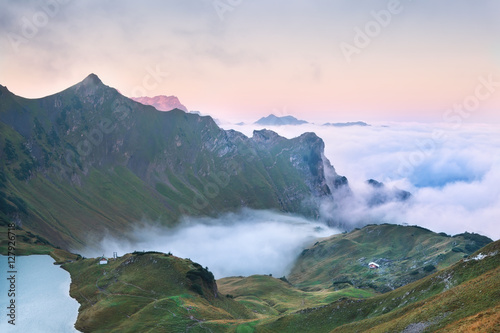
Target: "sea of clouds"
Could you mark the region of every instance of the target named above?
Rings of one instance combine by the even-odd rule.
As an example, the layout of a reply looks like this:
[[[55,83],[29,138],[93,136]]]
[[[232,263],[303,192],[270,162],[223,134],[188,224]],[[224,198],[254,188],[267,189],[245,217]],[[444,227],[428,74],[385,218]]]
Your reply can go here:
[[[98,241],[99,246],[79,252],[86,256],[111,255],[114,251],[121,255],[128,252],[153,250],[172,253],[177,256],[191,259],[210,269],[217,278],[258,274],[286,275],[301,251],[318,239],[371,223],[388,223],[418,225],[436,232],[445,232],[452,235],[467,231],[483,234],[495,240],[500,238],[500,125],[464,124],[457,128],[444,124],[402,123],[383,123],[365,127],[329,127],[314,125],[267,127],[290,139],[306,132],[314,132],[324,140],[326,156],[339,174],[347,177],[352,194],[321,200],[321,218],[316,221],[272,211],[259,211],[247,209],[213,218],[185,218],[177,228],[168,228],[149,222],[140,223],[124,238],[106,236]],[[384,182],[388,189],[394,187],[413,193],[411,199],[405,202],[392,201],[376,206],[369,206],[367,199],[373,189],[365,183],[369,178]],[[255,125],[227,125],[223,128],[237,130],[251,137],[254,129],[263,129]],[[326,226],[336,220],[340,225]]]
[[[325,141],[325,154],[339,174],[347,177],[353,193],[349,200],[325,201],[322,208],[322,216],[340,218],[348,225],[357,226],[368,223],[380,223],[384,222],[417,225],[428,228],[434,231],[455,234],[467,231],[483,234],[495,240],[500,238],[500,124],[467,124],[455,125],[435,123],[414,123],[389,122],[375,124],[371,126],[335,127],[312,125],[267,127],[288,138],[295,137],[305,132],[314,132]],[[414,195],[409,202],[403,203],[392,202],[381,206],[369,207],[364,199],[370,189],[366,183],[369,178],[383,182],[389,187],[396,187],[410,192]],[[234,128],[251,137],[254,129],[260,129],[264,127],[255,125],[235,126],[225,125],[224,128]]]

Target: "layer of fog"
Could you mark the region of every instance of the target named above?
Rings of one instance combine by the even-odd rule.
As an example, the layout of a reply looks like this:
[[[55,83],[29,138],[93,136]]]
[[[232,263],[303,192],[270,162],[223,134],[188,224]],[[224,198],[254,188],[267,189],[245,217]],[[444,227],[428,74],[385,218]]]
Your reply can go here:
[[[7,278],[11,273],[5,273],[2,278],[0,284],[1,289],[0,306],[2,310],[2,320],[0,320],[0,332],[78,332],[74,327],[77,318],[79,305],[77,301],[69,296],[71,278],[68,272],[53,264],[54,260],[48,255],[34,255],[30,256],[16,256],[16,264],[15,297],[10,298],[7,291],[11,285]],[[10,299],[15,299],[16,314],[14,326],[7,322],[12,319],[5,315],[11,312],[7,308],[10,304]],[[0,256],[0,263],[7,271],[7,256]]]
[[[338,173],[347,177],[353,194],[349,199],[325,200],[322,206],[322,216],[326,219],[340,220],[345,224],[352,226],[384,222],[422,226],[437,232],[443,231],[450,234],[455,234],[467,231],[479,233],[495,239],[500,239],[500,228],[497,223],[500,215],[500,124],[463,124],[457,128],[448,124],[394,123],[386,123],[363,127],[356,126],[339,128],[313,125],[266,127],[288,138],[295,137],[305,132],[314,132],[325,141],[325,156],[330,160]],[[369,207],[364,199],[369,188],[364,181],[374,179],[384,182],[389,188],[394,186],[411,192],[414,196],[408,203],[400,203],[393,202],[377,207]],[[241,126],[223,125],[224,128],[233,128],[251,137],[254,129],[262,129],[262,126],[250,125]]]
[[[168,228],[148,223],[138,226],[125,238],[106,237],[101,240],[99,248],[80,251],[84,256],[93,257],[104,255],[111,256],[114,251],[121,255],[135,251],[151,251],[170,252],[174,255],[183,258],[188,258],[209,268],[214,274],[216,278],[231,276],[246,276],[254,274],[270,274],[279,277],[287,274],[293,263],[303,249],[321,237],[326,237],[341,232],[336,229],[328,227],[321,223],[310,221],[304,218],[268,211],[259,211],[244,209],[239,212],[224,214],[217,218],[193,218],[185,219],[175,228]]]

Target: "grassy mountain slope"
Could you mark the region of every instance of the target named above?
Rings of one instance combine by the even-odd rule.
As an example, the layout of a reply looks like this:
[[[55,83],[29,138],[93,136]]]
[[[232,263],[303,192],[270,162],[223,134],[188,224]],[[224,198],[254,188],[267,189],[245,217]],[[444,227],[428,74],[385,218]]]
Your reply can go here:
[[[221,293],[228,295],[263,317],[288,313],[301,309],[325,305],[343,297],[366,298],[375,294],[373,292],[357,289],[349,288],[339,291],[329,290],[331,291],[305,292],[294,287],[284,279],[277,279],[270,276],[262,275],[254,275],[247,277],[232,277],[220,279],[217,282]]]
[[[451,237],[445,234],[437,234],[421,227],[384,224],[385,225],[370,225],[352,232],[333,236],[318,242],[313,246],[304,250],[297,260],[288,278],[291,283],[304,290],[318,290],[328,288],[339,289],[351,287],[375,290],[379,292],[386,292],[417,280],[432,273],[437,269],[442,269],[470,254],[490,242],[489,238],[474,234],[467,233]],[[367,266],[371,261],[380,265],[380,269],[371,269]]]
[[[93,74],[83,81],[59,93],[39,99],[26,99],[16,96],[0,85],[0,217],[5,221],[13,221],[19,226],[25,225],[57,246],[77,249],[88,241],[87,234],[107,232],[122,234],[135,222],[142,220],[154,220],[167,225],[175,224],[181,215],[211,215],[244,207],[259,209],[275,209],[315,216],[318,210],[311,198],[330,195],[334,187],[346,184],[345,178],[338,176],[323,155],[324,142],[313,133],[306,133],[290,141],[268,130],[256,131],[251,139],[237,132],[221,130],[210,117],[202,117],[177,110],[162,112],[124,97],[114,89],[106,86]],[[325,179],[325,168],[331,169],[334,181]]]
[[[500,306],[500,240],[489,244],[474,253],[443,269],[438,269],[429,275],[391,291],[380,294],[368,289],[359,289],[352,286],[308,291],[298,289],[283,278],[277,279],[270,276],[229,277],[215,281],[212,274],[201,266],[189,260],[154,252],[128,254],[115,260],[110,260],[109,265],[98,265],[98,259],[81,259],[63,264],[63,268],[69,271],[72,278],[71,295],[77,299],[81,305],[76,327],[86,332],[122,331],[161,332],[205,331],[220,332],[380,332],[466,331],[476,327],[496,327],[499,318],[496,311]],[[387,231],[388,225],[366,227],[346,235],[350,238],[357,239],[361,245],[373,246],[372,233],[378,229]],[[422,242],[433,240],[436,235],[421,228],[394,226],[399,232],[390,237],[404,241],[404,233],[409,231]],[[466,239],[465,245],[476,246],[485,239],[477,235],[466,234],[458,237]],[[434,260],[433,251],[429,251],[429,260]],[[382,248],[386,244],[377,242],[377,246]]]
[[[254,315],[242,305],[220,294],[212,274],[206,269],[188,259],[182,259],[166,254],[146,252],[125,255],[116,259],[111,259],[107,265],[100,265],[98,259],[83,259],[62,265],[63,268],[70,272],[72,279],[70,293],[81,305],[76,328],[84,332],[182,332],[190,327],[194,332],[203,331],[204,321],[219,321],[231,323],[236,320],[253,319]]]
[[[466,259],[422,279],[387,293],[364,300],[344,299],[317,309],[302,310],[256,326],[256,332],[406,332],[440,331],[445,332],[456,331],[470,331],[475,327],[480,327],[479,332],[494,332],[498,327],[498,315],[495,311],[500,305],[500,240],[488,245]],[[487,327],[495,328],[489,331]]]

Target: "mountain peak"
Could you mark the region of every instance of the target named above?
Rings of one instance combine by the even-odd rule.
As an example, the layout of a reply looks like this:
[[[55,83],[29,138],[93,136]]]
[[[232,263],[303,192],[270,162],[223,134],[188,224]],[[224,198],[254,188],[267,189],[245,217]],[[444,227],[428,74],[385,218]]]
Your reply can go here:
[[[150,105],[154,106],[157,110],[162,111],[170,111],[174,109],[179,109],[185,112],[188,112],[188,110],[179,100],[176,96],[172,96],[158,95],[160,96],[149,97],[145,96],[141,97],[132,97],[131,99],[142,104],[146,105]]]
[[[9,92],[8,88],[7,87],[0,84],[0,96],[5,92]]]
[[[275,141],[280,139],[284,138],[280,136],[275,132],[270,130],[265,129],[261,129],[263,130],[254,130],[252,139],[257,142],[266,142]]]
[[[76,94],[80,97],[85,97],[92,96],[101,92],[108,91],[108,89],[116,90],[110,87],[106,86],[96,74],[90,73],[85,79],[69,88],[68,89]]]
[[[95,85],[101,85],[103,84],[99,77],[96,74],[92,73],[91,72],[81,83],[84,85],[90,85],[88,84]]]

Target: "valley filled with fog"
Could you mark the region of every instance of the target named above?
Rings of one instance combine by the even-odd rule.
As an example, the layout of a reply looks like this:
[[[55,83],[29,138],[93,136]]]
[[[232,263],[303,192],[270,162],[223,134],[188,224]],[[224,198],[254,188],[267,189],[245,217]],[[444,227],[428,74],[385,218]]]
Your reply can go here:
[[[332,235],[371,223],[389,223],[418,225],[436,232],[445,232],[452,235],[467,231],[479,233],[495,239],[500,237],[496,216],[500,215],[500,167],[498,155],[490,153],[500,150],[500,130],[494,125],[463,125],[458,131],[447,125],[423,124],[388,123],[362,127],[357,126],[337,128],[312,125],[269,127],[288,139],[306,132],[314,132],[325,141],[325,154],[339,174],[348,177],[352,195],[345,198],[341,196],[321,201],[320,217],[317,221],[272,211],[259,211],[246,209],[233,213],[227,213],[215,218],[185,218],[177,228],[167,228],[149,221],[140,223],[123,239],[106,236],[99,239],[97,248],[90,248],[79,252],[86,256],[111,255],[114,251],[120,254],[136,251],[152,251],[170,252],[177,256],[191,259],[209,267],[217,278],[232,276],[260,274],[286,275],[294,261],[304,248],[314,243],[318,238]],[[366,203],[371,188],[365,182],[369,179],[375,179],[385,183],[388,188],[395,187],[411,192],[411,199],[404,202],[390,202],[372,207]],[[252,137],[252,130],[264,128],[253,125],[238,126],[223,125],[227,129],[232,128]],[[326,221],[342,221],[342,227],[327,226]],[[97,244],[94,238],[90,243]]]
[[[139,223],[125,238],[105,237],[99,242],[99,246],[80,251],[84,256],[97,257],[103,254],[110,256],[114,251],[121,255],[135,251],[158,251],[166,253],[170,252],[174,255],[183,258],[188,258],[204,266],[208,266],[216,278],[231,276],[246,276],[254,274],[271,274],[276,277],[280,277],[286,274],[297,257],[305,247],[312,245],[318,238],[340,233],[340,230],[329,227],[321,223],[296,216],[270,211],[244,209],[236,213],[228,213],[215,218],[185,218],[177,228],[168,228],[150,223]]]

